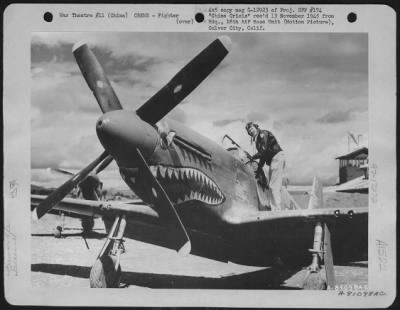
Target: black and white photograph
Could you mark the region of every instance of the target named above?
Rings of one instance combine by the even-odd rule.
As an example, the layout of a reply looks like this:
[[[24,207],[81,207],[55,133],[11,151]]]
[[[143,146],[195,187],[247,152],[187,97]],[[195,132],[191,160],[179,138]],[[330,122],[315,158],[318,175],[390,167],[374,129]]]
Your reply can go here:
[[[325,289],[339,285],[368,286],[368,38],[365,34],[299,33],[246,34],[177,33],[33,33],[32,37],[31,60],[32,95],[31,99],[32,201],[40,221],[32,225],[32,284],[40,286],[66,286],[115,287],[132,288],[138,286],[156,288]]]
[[[389,306],[395,295],[395,179],[395,63],[392,26],[393,14],[380,6],[306,6],[277,5],[261,6],[176,5],[56,6],[9,6],[6,15],[4,70],[4,125],[5,283],[7,299],[12,304],[77,306],[153,306],[282,307]],[[371,24],[371,12],[389,18]],[[27,8],[32,15],[17,26],[15,16],[27,16]]]

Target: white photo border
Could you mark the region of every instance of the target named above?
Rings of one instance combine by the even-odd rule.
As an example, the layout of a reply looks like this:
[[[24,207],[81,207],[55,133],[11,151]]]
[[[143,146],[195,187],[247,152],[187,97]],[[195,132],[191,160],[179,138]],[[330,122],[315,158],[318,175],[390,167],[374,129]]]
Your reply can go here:
[[[207,25],[195,23],[184,26],[161,20],[144,23],[136,19],[115,19],[110,22],[87,20],[56,19],[51,23],[45,22],[42,15],[47,11],[52,11],[56,17],[60,11],[94,12],[100,9],[111,11],[119,10],[158,11],[163,6],[170,12],[176,12],[184,16],[193,16],[198,12],[206,12],[209,8],[227,5],[129,5],[25,4],[12,4],[4,11],[4,90],[3,94],[4,128],[4,224],[5,256],[11,257],[11,264],[5,265],[5,295],[8,303],[22,305],[97,306],[177,306],[262,307],[388,307],[396,297],[396,95],[396,12],[386,5],[317,5],[335,14],[335,25],[329,28],[313,25],[301,27],[294,25],[285,25],[270,27],[265,31],[278,32],[309,32],[368,33],[368,62],[369,159],[374,175],[370,175],[369,220],[369,290],[384,292],[378,296],[338,296],[337,291],[272,291],[228,290],[196,290],[178,289],[137,290],[134,297],[131,291],[113,290],[107,295],[102,290],[62,289],[41,289],[30,287],[30,267],[30,189],[31,142],[30,135],[30,67],[31,33],[36,32],[105,31],[178,32],[208,32]],[[378,242],[386,243],[385,269],[381,271]],[[348,12],[356,12],[358,21],[351,24],[347,21]],[[256,6],[300,6],[296,5],[251,5]],[[250,5],[229,5],[233,7]]]

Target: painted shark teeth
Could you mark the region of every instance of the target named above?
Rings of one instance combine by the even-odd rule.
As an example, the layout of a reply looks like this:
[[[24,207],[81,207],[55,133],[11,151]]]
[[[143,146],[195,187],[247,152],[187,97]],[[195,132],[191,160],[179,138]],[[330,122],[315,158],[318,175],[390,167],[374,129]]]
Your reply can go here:
[[[157,167],[155,166],[150,166],[150,170],[154,177],[155,176],[156,178],[157,174]]]
[[[159,169],[158,170],[162,178],[165,178],[166,174],[166,170],[168,169],[162,166],[159,166]]]
[[[173,169],[172,168],[168,168],[168,171],[167,169],[169,179],[173,180],[172,179],[173,173]]]
[[[191,188],[176,198],[174,202],[178,204],[182,203],[186,201],[195,200],[211,205],[218,205],[222,203],[224,199],[224,196],[215,182],[200,170],[192,168],[167,167],[159,165],[150,166],[151,173],[160,181],[173,182],[182,182],[188,185],[194,183],[198,185]]]

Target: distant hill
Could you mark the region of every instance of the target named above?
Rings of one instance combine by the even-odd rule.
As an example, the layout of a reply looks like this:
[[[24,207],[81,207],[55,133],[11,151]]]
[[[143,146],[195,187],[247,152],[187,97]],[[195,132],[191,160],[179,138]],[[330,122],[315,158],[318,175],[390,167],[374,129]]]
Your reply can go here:
[[[104,190],[105,192],[106,199],[111,200],[130,199],[128,200],[134,199],[138,199],[138,196],[133,192],[129,189],[120,189],[108,188]]]
[[[105,195],[105,199],[108,200],[120,200],[129,199],[129,200],[138,198],[138,196],[129,189],[120,189],[108,188],[103,190],[103,195]],[[46,187],[33,184],[31,184],[31,194],[38,195],[48,195],[56,189],[57,188],[51,187]],[[76,198],[77,196],[77,191],[76,189],[71,192],[71,193],[66,196],[68,197],[72,197]]]
[[[34,185],[36,184],[31,184],[31,194],[40,195],[47,195],[54,191],[56,189],[54,188],[47,188],[42,186]]]

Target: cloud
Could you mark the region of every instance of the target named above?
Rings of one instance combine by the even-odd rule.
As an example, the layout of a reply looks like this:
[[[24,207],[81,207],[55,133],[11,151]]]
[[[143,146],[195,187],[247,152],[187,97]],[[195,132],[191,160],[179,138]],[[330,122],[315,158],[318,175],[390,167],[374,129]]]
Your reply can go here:
[[[268,117],[263,114],[261,114],[256,112],[252,112],[247,114],[246,118],[225,119],[217,120],[216,120],[211,123],[215,126],[219,127],[223,127],[233,123],[240,122],[252,121],[259,122],[264,121],[268,119]]]
[[[257,122],[266,121],[268,118],[269,117],[264,114],[259,112],[251,112],[247,114],[247,118],[249,121],[253,121]]]
[[[279,121],[274,121],[273,124],[273,128],[280,131],[285,128],[283,127],[285,126],[283,122]]]
[[[146,72],[150,67],[158,64],[163,62],[154,57],[150,57],[134,53],[117,57],[113,54],[112,50],[103,47],[99,47],[95,46],[92,50],[98,60],[102,65],[107,73],[111,76],[120,74],[134,70],[138,72]]]
[[[240,118],[238,119],[225,119],[213,121],[212,125],[219,127],[223,127],[229,124],[240,121],[244,121],[244,119],[240,119]]]
[[[317,122],[322,123],[340,123],[348,121],[352,119],[352,115],[350,111],[331,111],[329,112],[328,112],[324,115],[316,120]]]
[[[228,134],[247,150],[254,153],[243,124],[250,120],[259,122],[261,127],[272,131],[287,154],[289,176],[298,182],[311,182],[313,174],[322,174],[325,179],[334,179],[338,172],[334,156],[347,150],[346,129],[363,134],[367,142],[368,121],[368,34],[315,33],[230,33],[233,44],[230,52],[213,73],[209,76],[167,116],[183,123],[214,141],[219,142],[224,134]],[[95,124],[101,112],[78,67],[71,51],[73,43],[85,40],[93,49],[104,69],[124,109],[134,111],[159,90],[189,61],[220,34],[214,33],[67,32],[48,32],[32,34],[31,61],[31,123],[32,165],[45,167],[56,163],[83,167],[101,152],[101,146],[96,137]],[[346,128],[325,125],[346,122]]]
[[[174,120],[184,124],[185,123],[187,123],[187,116],[185,112],[185,111],[178,107],[176,107],[170,112],[169,112],[167,117]]]

